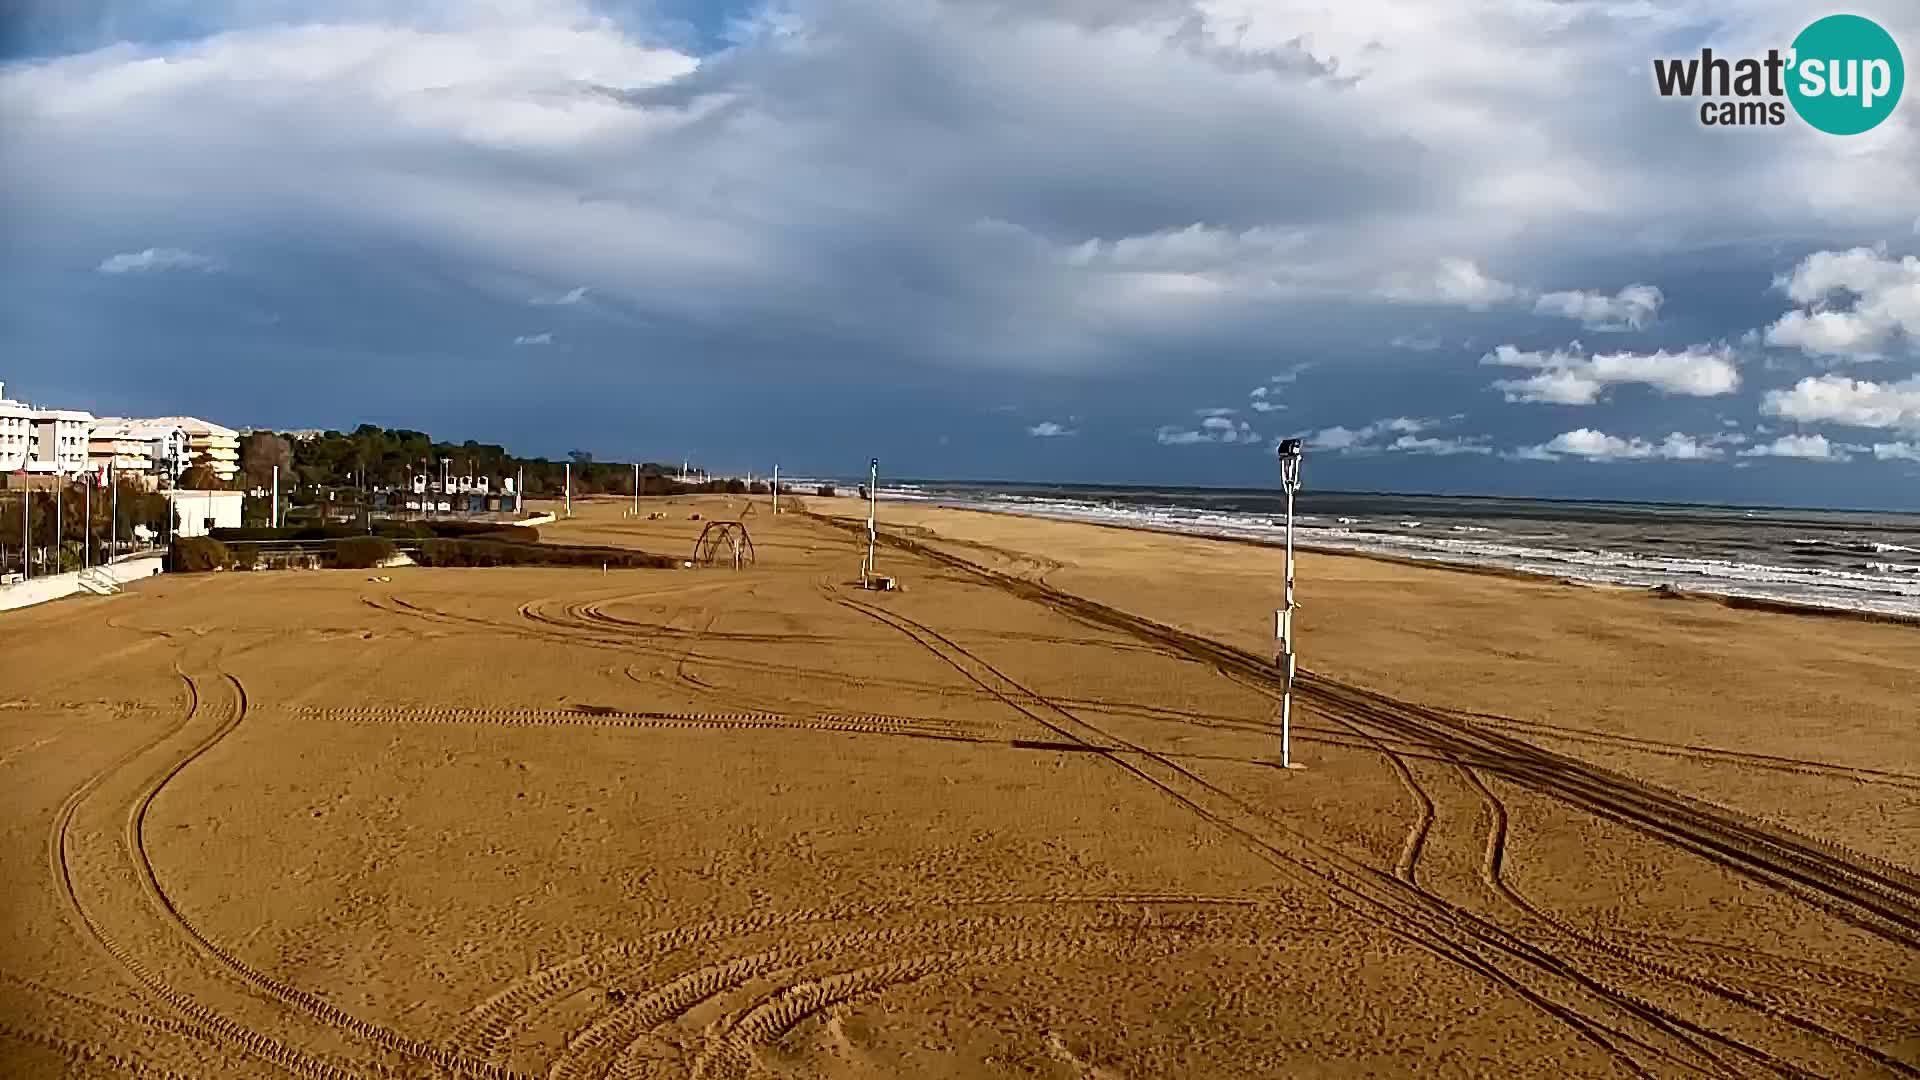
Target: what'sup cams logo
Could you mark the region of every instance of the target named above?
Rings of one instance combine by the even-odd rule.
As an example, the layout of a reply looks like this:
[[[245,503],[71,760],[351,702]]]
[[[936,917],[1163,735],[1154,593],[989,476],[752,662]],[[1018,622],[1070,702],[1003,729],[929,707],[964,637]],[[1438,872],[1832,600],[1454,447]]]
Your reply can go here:
[[[1725,58],[1704,47],[1698,57],[1654,60],[1655,87],[1662,97],[1706,98],[1699,107],[1700,122],[1707,126],[1776,126],[1786,124],[1787,104],[1809,125],[1831,135],[1853,135],[1873,129],[1890,115],[1901,97],[1905,78],[1902,57],[1894,38],[1873,20],[1843,13],[1822,18],[1803,29],[1787,50],[1769,49],[1764,58]]]

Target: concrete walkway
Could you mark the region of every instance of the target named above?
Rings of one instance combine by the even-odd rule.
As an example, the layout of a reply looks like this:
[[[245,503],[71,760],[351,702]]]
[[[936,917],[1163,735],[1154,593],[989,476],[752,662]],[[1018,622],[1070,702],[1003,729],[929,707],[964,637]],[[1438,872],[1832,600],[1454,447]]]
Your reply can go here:
[[[33,578],[23,582],[0,587],[0,612],[45,602],[85,591],[80,581],[83,571],[75,571]],[[93,567],[91,573],[106,575],[121,585],[163,572],[164,556],[158,552],[127,557],[107,565]]]

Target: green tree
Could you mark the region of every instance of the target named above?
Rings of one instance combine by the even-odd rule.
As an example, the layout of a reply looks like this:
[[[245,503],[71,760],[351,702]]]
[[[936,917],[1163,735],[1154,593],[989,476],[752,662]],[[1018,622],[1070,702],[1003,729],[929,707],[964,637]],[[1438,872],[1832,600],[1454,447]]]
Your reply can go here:
[[[225,488],[226,484],[220,480],[214,469],[211,456],[203,452],[194,457],[190,465],[182,473],[178,484],[179,488],[187,490],[220,490]]]
[[[240,443],[240,469],[246,490],[271,489],[276,465],[283,474],[282,485],[291,486],[294,479],[291,471],[293,462],[290,441],[274,433],[261,431],[250,434]]]

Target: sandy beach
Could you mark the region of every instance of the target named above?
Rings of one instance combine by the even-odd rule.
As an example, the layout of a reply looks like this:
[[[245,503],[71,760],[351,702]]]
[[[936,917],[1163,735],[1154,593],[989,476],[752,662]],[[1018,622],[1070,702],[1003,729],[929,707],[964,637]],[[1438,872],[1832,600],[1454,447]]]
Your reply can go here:
[[[1325,555],[1302,555],[1300,770],[1279,769],[1271,632],[1281,555],[1247,545],[885,503],[887,594],[857,588],[863,507],[852,499],[796,499],[795,513],[704,497],[582,501],[542,537],[688,554],[707,520],[740,520],[757,556],[744,570],[423,569],[164,576],[115,596],[69,599],[0,617],[0,762],[8,916],[0,932],[0,1060],[17,1076],[929,1077],[1888,1076],[1920,1070],[1920,630]]]

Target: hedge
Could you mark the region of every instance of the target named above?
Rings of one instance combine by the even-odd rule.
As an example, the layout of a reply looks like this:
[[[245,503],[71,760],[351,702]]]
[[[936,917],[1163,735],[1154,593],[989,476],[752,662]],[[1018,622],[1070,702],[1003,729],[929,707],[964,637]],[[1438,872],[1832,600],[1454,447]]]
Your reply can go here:
[[[203,572],[225,569],[233,563],[231,553],[224,543],[210,537],[186,537],[175,539],[170,547],[168,562],[171,572]]]
[[[435,539],[424,542],[414,559],[422,565],[437,567],[504,566],[606,566],[624,568],[661,568],[675,566],[675,560],[669,557],[626,549],[581,546],[522,544],[485,539]]]
[[[308,541],[336,539],[366,534],[364,529],[350,526],[332,526],[308,525],[304,526],[270,527],[266,526],[214,529],[210,537],[223,542],[276,540],[291,540]]]
[[[334,566],[344,569],[367,569],[379,566],[398,553],[393,541],[381,536],[356,536],[338,540],[333,543]]]
[[[442,538],[487,538],[513,542],[535,543],[539,536],[537,528],[500,522],[436,521],[390,521],[376,522],[372,534],[398,540]],[[226,542],[249,541],[310,541],[339,540],[370,535],[363,526],[344,524],[323,525],[312,524],[296,526],[228,528],[212,530],[211,537]]]

